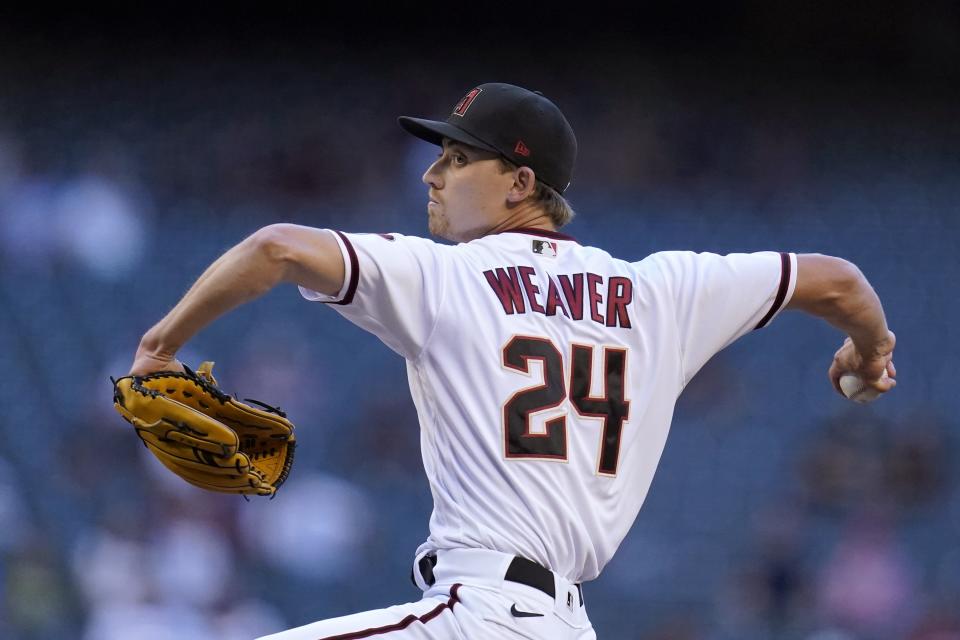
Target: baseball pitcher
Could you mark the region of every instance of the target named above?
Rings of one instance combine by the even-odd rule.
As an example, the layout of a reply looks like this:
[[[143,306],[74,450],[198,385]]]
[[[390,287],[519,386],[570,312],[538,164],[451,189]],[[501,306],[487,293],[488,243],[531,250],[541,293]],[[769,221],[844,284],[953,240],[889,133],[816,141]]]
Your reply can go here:
[[[797,309],[825,319],[849,336],[835,354],[827,374],[837,392],[839,376],[852,371],[882,394],[894,387],[893,343],[878,296],[855,265],[831,256],[768,252],[721,255],[681,251],[659,252],[635,262],[620,259],[558,231],[574,214],[564,196],[571,181],[577,149],[575,133],[557,106],[541,94],[508,84],[490,83],[471,89],[442,122],[402,116],[398,122],[407,132],[437,145],[439,155],[424,173],[429,231],[454,245],[394,233],[362,234],[277,223],[257,231],[211,265],[173,310],[143,337],[119,399],[137,425],[134,404],[166,400],[158,378],[187,376],[191,395],[215,387],[211,376],[186,371],[175,355],[192,336],[217,317],[285,282],[297,284],[304,299],[324,303],[377,337],[406,360],[409,388],[419,416],[423,461],[434,501],[428,537],[412,557],[412,578],[424,595],[419,601],[317,622],[269,636],[269,640],[438,639],[536,638],[546,640],[585,640],[596,637],[588,615],[589,585],[612,558],[642,506],[666,442],[676,399],[709,358],[738,338],[771,322],[785,309]],[[180,465],[213,465],[204,484],[269,495],[290,469],[283,455],[270,468],[242,476],[232,469],[247,437],[210,446],[188,460],[199,436],[177,426],[190,420],[164,418],[167,408],[151,404],[156,413],[137,426],[157,447],[174,440],[179,449],[165,461],[176,472]],[[292,425],[281,424],[273,438],[292,445]]]

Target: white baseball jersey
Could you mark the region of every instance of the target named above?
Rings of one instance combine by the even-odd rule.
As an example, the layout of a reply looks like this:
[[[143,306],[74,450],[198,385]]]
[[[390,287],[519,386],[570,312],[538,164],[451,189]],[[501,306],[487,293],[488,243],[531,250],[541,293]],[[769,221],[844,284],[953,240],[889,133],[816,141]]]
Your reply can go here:
[[[745,333],[767,324],[790,299],[795,285],[796,255],[771,252],[722,255],[676,251],[656,253],[639,262],[626,262],[557,232],[518,228],[454,246],[398,234],[336,234],[346,265],[344,286],[335,297],[300,288],[306,299],[329,302],[350,321],[373,333],[406,360],[410,389],[420,419],[423,462],[434,500],[429,539],[419,549],[482,548],[528,557],[575,583],[596,578],[621,543],[643,504],[665,444],[676,400],[689,380],[714,354]]]

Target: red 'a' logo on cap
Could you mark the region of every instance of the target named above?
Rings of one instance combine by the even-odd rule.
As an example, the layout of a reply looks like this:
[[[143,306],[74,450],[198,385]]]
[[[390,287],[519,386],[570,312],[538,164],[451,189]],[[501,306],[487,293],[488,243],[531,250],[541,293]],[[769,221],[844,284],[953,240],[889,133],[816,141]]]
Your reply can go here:
[[[530,149],[524,144],[522,140],[518,140],[515,147],[514,152],[525,157],[529,157],[531,153]]]
[[[481,88],[475,88],[465,95],[456,106],[453,112],[453,115],[464,116],[467,110],[482,90]]]

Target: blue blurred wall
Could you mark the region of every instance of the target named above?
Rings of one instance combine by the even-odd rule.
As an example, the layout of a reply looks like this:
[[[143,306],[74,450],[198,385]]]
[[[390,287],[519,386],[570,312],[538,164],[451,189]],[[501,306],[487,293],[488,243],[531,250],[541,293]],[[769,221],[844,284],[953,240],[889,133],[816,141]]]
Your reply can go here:
[[[577,48],[540,46],[540,63],[518,67],[503,50],[479,60],[440,51],[360,47],[269,38],[250,48],[224,40],[162,39],[78,39],[63,47],[23,35],[3,45],[0,60],[0,395],[0,637],[15,639],[147,637],[246,637],[335,615],[417,599],[408,578],[411,553],[425,535],[431,502],[419,459],[417,425],[399,357],[330,310],[303,302],[292,287],[280,288],[205,330],[182,354],[186,360],[214,359],[227,389],[281,404],[299,426],[300,449],[290,488],[267,504],[204,494],[166,479],[111,407],[108,376],[125,373],[139,337],[219,254],[262,225],[282,220],[352,231],[425,233],[425,189],[418,179],[435,152],[394,125],[397,114],[441,117],[473,84],[500,79],[540,89],[559,103],[578,132],[582,152],[569,196],[579,215],[566,232],[634,261],[657,250],[822,252],[851,259],[874,284],[898,338],[896,392],[869,407],[852,406],[830,390],[825,371],[843,336],[825,324],[790,312],[716,356],[685,392],[653,488],[635,526],[605,574],[584,590],[600,638],[931,638],[960,608],[960,495],[955,458],[960,451],[955,384],[960,233],[955,66],[930,73],[927,49],[917,44],[889,78],[873,58],[824,71],[816,57],[788,57],[766,66],[761,57],[639,48],[629,37],[594,39]]]

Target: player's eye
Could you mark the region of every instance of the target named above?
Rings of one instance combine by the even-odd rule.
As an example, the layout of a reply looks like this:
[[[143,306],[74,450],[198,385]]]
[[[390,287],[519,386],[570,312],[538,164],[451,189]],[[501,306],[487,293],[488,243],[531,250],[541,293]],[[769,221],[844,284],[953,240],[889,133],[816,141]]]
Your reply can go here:
[[[450,151],[445,150],[438,153],[437,157],[438,161],[443,159],[445,155],[449,154],[450,159],[451,157],[451,162],[457,165],[464,165],[468,163],[468,159],[467,156],[460,152]]]

